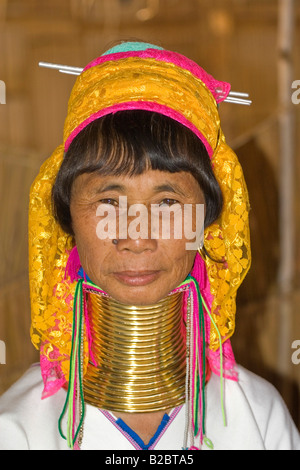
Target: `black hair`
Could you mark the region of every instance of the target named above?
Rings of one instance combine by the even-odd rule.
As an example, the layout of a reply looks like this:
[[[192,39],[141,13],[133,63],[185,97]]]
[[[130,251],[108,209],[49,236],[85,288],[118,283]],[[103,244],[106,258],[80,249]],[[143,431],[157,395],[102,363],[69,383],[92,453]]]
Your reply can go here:
[[[53,212],[62,229],[69,234],[73,235],[70,207],[72,188],[73,183],[78,176],[84,173],[92,173],[96,172],[102,175],[125,175],[132,176],[141,174],[148,169],[167,171],[173,173],[184,171],[189,172],[195,178],[204,194],[206,207],[205,220],[205,228],[214,222],[221,213],[223,202],[221,190],[213,172],[211,161],[204,144],[190,129],[178,122],[166,116],[151,111],[135,110],[129,110],[107,115],[96,120],[86,126],[74,139],[65,155],[52,190]]]

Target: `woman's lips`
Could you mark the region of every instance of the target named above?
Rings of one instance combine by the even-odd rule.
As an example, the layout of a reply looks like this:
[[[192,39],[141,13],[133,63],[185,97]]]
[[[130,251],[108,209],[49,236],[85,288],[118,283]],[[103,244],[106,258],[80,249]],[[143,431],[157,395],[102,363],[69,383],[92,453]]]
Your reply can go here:
[[[141,286],[146,285],[152,282],[158,278],[160,274],[160,271],[123,271],[121,272],[117,272],[113,273],[116,278],[121,282],[124,284],[132,286]]]

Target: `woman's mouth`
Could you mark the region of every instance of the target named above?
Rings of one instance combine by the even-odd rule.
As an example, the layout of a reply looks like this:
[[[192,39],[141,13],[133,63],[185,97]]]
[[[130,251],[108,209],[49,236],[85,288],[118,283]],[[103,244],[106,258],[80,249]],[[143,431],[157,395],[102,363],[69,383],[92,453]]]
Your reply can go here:
[[[114,272],[113,275],[122,283],[131,286],[141,286],[146,285],[156,280],[160,275],[161,271],[157,270],[159,271],[130,271]]]

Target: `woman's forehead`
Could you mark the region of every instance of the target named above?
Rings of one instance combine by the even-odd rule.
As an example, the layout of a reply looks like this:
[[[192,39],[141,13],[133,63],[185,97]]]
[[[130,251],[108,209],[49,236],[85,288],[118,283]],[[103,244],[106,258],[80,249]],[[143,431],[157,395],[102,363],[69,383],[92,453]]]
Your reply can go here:
[[[166,171],[148,169],[142,173],[137,175],[103,175],[98,172],[90,173],[85,173],[77,177],[74,183],[74,190],[77,190],[95,194],[104,192],[113,191],[122,193],[131,192],[136,192],[145,193],[150,191],[154,193],[165,192],[169,192],[184,196],[187,196],[194,192],[198,184],[195,178],[188,172],[183,171],[173,173]]]

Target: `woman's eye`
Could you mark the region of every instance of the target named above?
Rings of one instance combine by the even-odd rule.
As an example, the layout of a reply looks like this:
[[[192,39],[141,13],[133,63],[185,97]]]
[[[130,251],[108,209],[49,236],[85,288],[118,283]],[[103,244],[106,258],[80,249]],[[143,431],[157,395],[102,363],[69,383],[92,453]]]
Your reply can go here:
[[[175,204],[176,204],[180,203],[178,201],[174,199],[166,198],[161,201],[160,206],[171,206]]]
[[[118,201],[115,200],[110,198],[105,198],[107,199],[101,199],[99,202],[102,204],[106,204],[116,206],[118,206]]]

